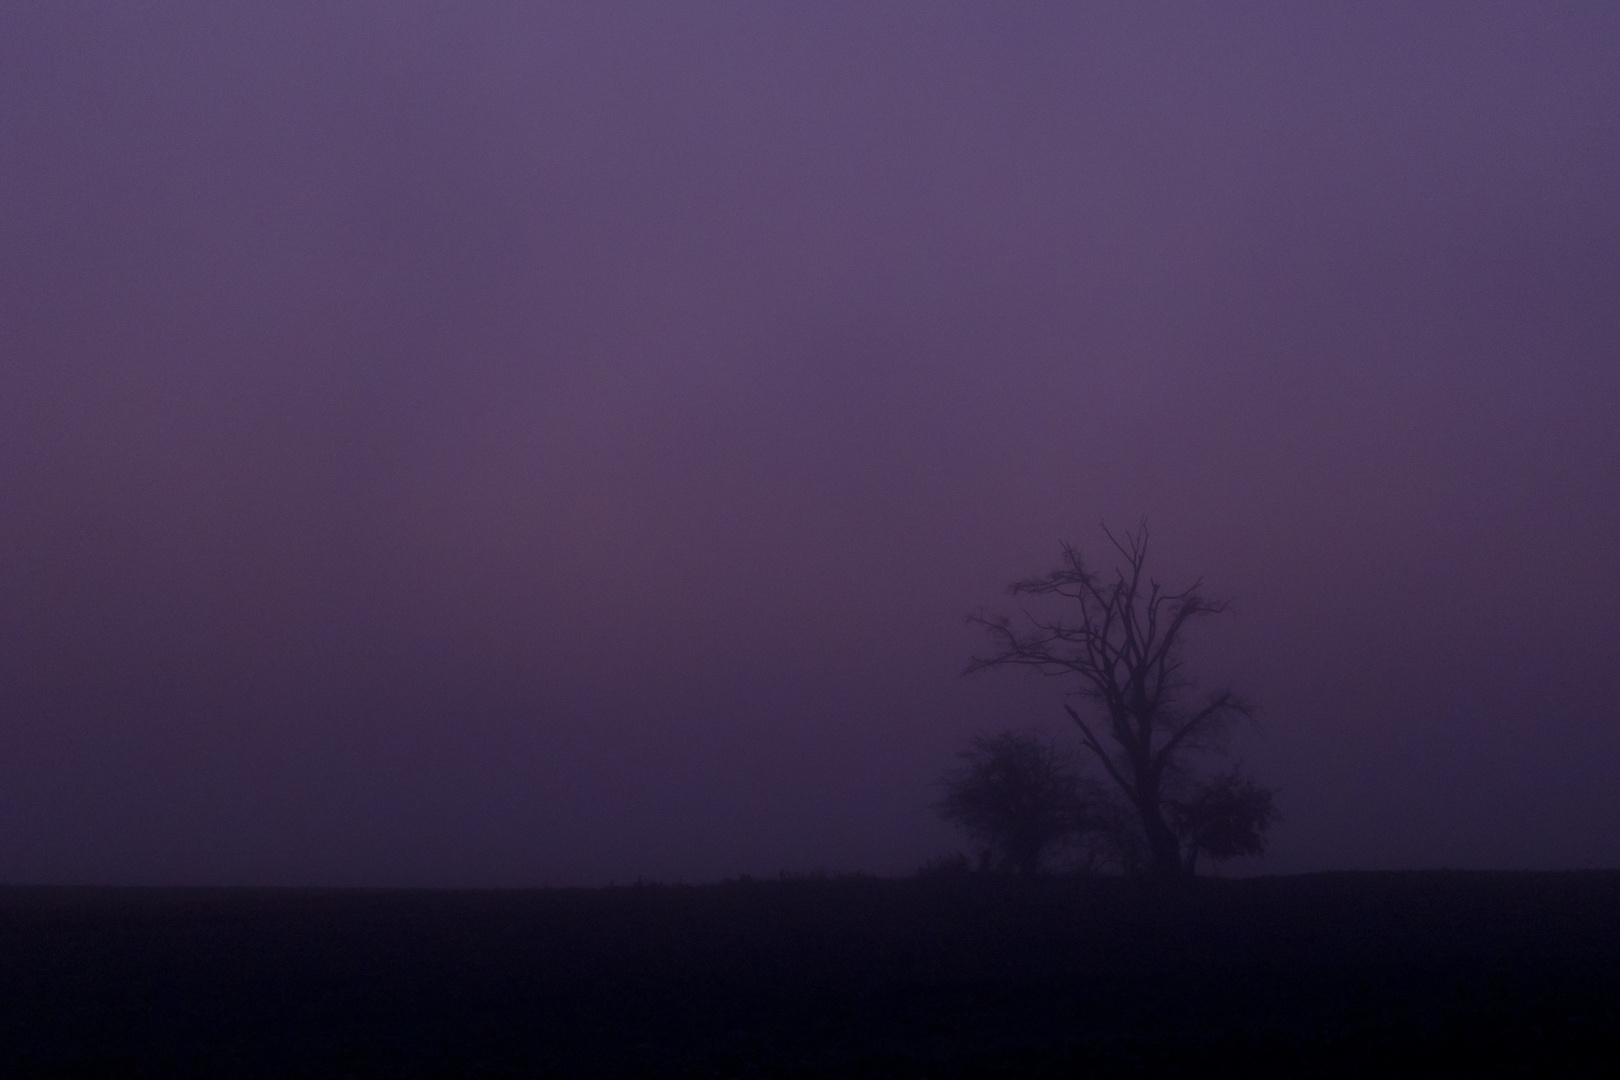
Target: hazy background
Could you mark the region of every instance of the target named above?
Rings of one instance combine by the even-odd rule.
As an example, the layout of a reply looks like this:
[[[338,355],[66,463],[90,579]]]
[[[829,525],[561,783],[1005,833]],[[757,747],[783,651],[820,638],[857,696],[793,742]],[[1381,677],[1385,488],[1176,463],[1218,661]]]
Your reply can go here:
[[[961,843],[928,810],[935,779],[970,733],[1012,725],[1064,734],[1058,685],[1014,672],[958,677],[979,642],[963,616],[1055,562],[1059,537],[1097,547],[1097,523],[1151,520],[1159,569],[1238,600],[1197,639],[1201,667],[1262,703],[1267,734],[1238,746],[1249,769],[1282,790],[1272,853],[1243,872],[1386,867],[1567,867],[1620,864],[1620,409],[1620,11],[1608,4],[842,4],[10,3],[0,9],[0,882],[581,885],[825,868],[900,873]]]

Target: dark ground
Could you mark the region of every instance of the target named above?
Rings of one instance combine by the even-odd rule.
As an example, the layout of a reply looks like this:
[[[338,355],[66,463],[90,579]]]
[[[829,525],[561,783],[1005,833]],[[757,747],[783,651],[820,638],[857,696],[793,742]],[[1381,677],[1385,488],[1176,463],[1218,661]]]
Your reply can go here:
[[[1429,872],[1200,881],[1176,894],[1121,880],[1022,880],[976,875],[898,880],[843,878],[549,891],[414,891],[0,888],[0,1077],[792,1076],[1297,1076],[1340,1075],[1610,1075],[1620,1037],[1620,872],[1544,873]]]

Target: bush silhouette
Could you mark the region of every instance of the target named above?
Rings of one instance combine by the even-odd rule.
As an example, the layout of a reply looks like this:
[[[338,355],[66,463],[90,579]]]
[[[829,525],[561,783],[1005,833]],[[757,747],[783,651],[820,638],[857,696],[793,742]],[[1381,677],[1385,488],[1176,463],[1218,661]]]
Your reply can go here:
[[[1035,735],[1006,732],[975,738],[961,755],[961,764],[943,777],[945,796],[935,805],[943,817],[967,831],[1018,873],[1037,874],[1056,855],[1093,829],[1100,816],[1102,797],[1094,784],[1082,777],[1070,756],[1050,741]]]

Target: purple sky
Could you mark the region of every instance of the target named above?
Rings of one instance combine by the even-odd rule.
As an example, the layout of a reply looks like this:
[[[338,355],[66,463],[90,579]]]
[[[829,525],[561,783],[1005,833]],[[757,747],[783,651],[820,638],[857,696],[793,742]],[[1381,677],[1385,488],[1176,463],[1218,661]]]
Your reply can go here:
[[[208,3],[0,6],[0,882],[580,885],[827,868],[901,873],[961,842],[929,812],[934,780],[971,732],[1033,726],[1066,737],[1057,685],[1013,672],[957,677],[979,642],[963,616],[1055,562],[1059,537],[1097,549],[1097,522],[1151,521],[1160,571],[1237,599],[1196,641],[1202,670],[1262,703],[1266,734],[1239,740],[1242,760],[1282,793],[1272,853],[1242,872],[1395,867],[1569,867],[1620,862],[1620,8],[1599,4],[1268,5]]]

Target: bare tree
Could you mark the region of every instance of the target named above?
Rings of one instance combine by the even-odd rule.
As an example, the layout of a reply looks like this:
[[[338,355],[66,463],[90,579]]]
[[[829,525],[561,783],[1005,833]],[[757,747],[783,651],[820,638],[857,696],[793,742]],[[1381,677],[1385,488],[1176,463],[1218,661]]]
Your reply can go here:
[[[1049,859],[1090,829],[1098,794],[1059,747],[1038,736],[1004,732],[997,735],[976,737],[961,755],[961,765],[944,776],[945,796],[935,805],[943,817],[980,839],[1020,873],[1035,875]]]
[[[1082,741],[1116,785],[1139,819],[1151,873],[1169,877],[1189,872],[1168,804],[1178,784],[1187,784],[1187,758],[1218,749],[1234,720],[1253,716],[1250,706],[1231,689],[1220,688],[1198,696],[1181,658],[1182,635],[1192,620],[1226,611],[1229,602],[1203,597],[1199,580],[1180,590],[1168,589],[1147,574],[1148,535],[1146,524],[1118,539],[1105,525],[1102,530],[1122,560],[1110,574],[1094,571],[1074,546],[1064,542],[1062,566],[1047,575],[1013,583],[1010,594],[1054,597],[1069,601],[1067,618],[1029,615],[1018,625],[1008,616],[979,613],[969,618],[987,631],[994,651],[971,662],[968,672],[994,667],[1021,666],[1074,681],[1073,695],[1091,702],[1085,712],[1066,702],[1064,708],[1080,730]],[[1262,836],[1269,816],[1257,825]]]

